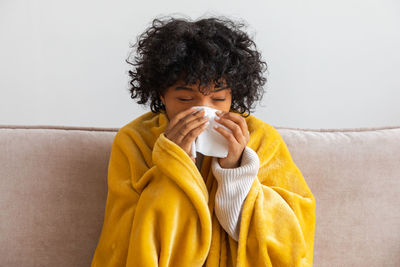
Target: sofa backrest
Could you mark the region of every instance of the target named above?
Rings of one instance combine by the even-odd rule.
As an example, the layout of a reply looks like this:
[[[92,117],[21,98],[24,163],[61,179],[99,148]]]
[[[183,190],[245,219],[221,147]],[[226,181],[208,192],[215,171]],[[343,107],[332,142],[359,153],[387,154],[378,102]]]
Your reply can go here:
[[[10,126],[2,125],[0,131],[0,266],[17,267],[54,266],[63,267],[78,266],[89,266],[98,241],[104,217],[104,211],[107,194],[107,171],[112,142],[118,129],[44,126]],[[300,169],[316,199],[316,227],[314,247],[314,266],[400,266],[400,127],[360,129],[313,130],[276,127],[285,141],[294,161]]]

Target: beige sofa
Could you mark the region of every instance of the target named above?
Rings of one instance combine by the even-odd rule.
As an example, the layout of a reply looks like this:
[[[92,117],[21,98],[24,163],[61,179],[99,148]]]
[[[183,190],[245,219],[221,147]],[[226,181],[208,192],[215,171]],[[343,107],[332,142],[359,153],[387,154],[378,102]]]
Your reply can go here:
[[[95,249],[102,226],[107,192],[107,169],[112,141],[118,129],[41,126],[18,126],[2,125],[0,131],[0,266],[11,267],[70,267],[89,266]],[[316,199],[316,227],[314,249],[314,266],[400,266],[400,127],[393,127],[362,129],[343,129],[319,130],[276,127],[286,142],[295,162],[302,172]]]

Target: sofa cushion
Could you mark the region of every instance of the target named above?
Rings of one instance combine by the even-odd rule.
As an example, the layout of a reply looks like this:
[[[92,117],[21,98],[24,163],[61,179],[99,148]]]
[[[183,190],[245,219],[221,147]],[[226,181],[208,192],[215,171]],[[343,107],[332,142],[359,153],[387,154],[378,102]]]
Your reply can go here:
[[[278,129],[287,144],[294,160],[302,172],[316,199],[316,225],[314,249],[314,266],[400,266],[400,127],[380,127],[378,128],[316,130],[286,129]]]

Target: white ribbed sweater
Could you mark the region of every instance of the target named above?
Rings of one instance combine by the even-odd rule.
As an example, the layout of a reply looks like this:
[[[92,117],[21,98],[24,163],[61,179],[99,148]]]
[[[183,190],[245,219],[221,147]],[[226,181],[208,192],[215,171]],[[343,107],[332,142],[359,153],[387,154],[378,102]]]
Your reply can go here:
[[[240,166],[236,168],[222,168],[218,162],[218,158],[213,157],[211,164],[212,171],[218,183],[218,187],[215,198],[215,213],[221,225],[230,236],[237,241],[239,237],[241,213],[243,204],[258,172],[259,166],[259,159],[257,153],[249,147],[246,146],[243,152]],[[196,158],[196,166],[200,169],[203,156],[201,156]]]

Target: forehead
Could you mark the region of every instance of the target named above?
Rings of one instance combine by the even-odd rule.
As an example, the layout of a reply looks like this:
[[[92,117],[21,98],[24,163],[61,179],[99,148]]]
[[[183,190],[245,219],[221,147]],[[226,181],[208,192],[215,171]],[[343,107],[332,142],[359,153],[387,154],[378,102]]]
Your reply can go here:
[[[196,92],[200,92],[199,88],[194,86],[192,87],[190,87],[186,85],[187,86],[177,86],[172,89],[175,91],[185,91]],[[206,88],[202,89],[202,92],[215,92],[224,91],[228,91],[229,88],[227,87],[222,87],[220,88],[212,88],[214,89]]]
[[[210,92],[229,91],[230,88],[228,88],[225,82],[222,82],[220,87],[214,83],[211,83],[206,86],[201,86],[203,87],[199,88],[199,83],[193,84],[186,84],[181,81],[177,83],[171,88],[171,89],[176,92],[182,91],[193,92],[204,92],[202,93]]]

